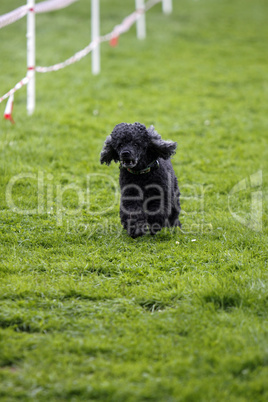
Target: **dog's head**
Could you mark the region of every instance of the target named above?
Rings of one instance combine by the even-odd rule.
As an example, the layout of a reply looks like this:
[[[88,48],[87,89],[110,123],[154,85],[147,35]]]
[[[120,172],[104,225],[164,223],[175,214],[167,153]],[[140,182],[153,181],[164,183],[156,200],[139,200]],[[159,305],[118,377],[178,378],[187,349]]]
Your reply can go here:
[[[128,168],[133,168],[137,167],[141,168],[145,166],[149,163],[158,158],[169,159],[175,152],[177,145],[175,142],[162,140],[160,135],[155,131],[152,125],[148,129],[143,125],[137,122],[133,124],[121,123],[115,126],[111,134],[107,138],[105,142],[101,153],[100,162],[109,165],[113,160],[116,162],[120,161],[122,166]]]

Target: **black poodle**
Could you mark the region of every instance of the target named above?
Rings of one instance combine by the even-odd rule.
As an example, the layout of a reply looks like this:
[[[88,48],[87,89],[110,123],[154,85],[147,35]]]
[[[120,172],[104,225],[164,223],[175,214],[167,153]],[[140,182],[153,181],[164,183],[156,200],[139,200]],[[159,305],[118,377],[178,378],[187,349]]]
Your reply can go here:
[[[171,163],[170,158],[175,152],[177,144],[175,142],[162,140],[160,135],[155,131],[152,125],[148,129],[143,125],[137,122],[133,124],[121,123],[115,126],[111,134],[107,138],[105,142],[101,153],[100,162],[109,165],[111,161],[120,162],[120,181],[121,194],[120,215],[122,224],[132,238],[144,235],[149,231],[153,236],[164,227],[181,226],[178,218],[180,211],[179,193],[178,183]]]

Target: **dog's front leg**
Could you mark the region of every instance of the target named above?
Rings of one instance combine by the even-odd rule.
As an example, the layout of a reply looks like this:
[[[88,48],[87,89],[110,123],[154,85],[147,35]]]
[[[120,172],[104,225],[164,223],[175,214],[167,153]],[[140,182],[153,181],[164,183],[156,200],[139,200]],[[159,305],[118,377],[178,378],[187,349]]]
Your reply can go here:
[[[134,238],[144,235],[147,231],[147,223],[146,216],[143,210],[143,204],[144,196],[142,188],[136,184],[131,183],[124,186],[121,185],[121,197],[120,212],[121,222],[123,226],[131,237]]]
[[[147,225],[146,217],[142,209],[142,204],[135,203],[135,205],[131,204],[132,205],[127,205],[121,202],[120,210],[120,214],[121,222],[124,228],[132,238],[134,238],[145,235],[147,231],[148,223]]]
[[[127,213],[125,213],[120,207],[120,214],[121,222],[124,228],[132,238],[134,238],[145,235],[147,231],[148,227],[145,216],[141,210],[140,211],[134,210]]]
[[[140,215],[136,215],[134,214],[128,216],[127,221],[126,229],[130,237],[131,236],[133,238],[137,238],[137,237],[145,235],[147,231],[148,227],[148,225],[144,217]]]

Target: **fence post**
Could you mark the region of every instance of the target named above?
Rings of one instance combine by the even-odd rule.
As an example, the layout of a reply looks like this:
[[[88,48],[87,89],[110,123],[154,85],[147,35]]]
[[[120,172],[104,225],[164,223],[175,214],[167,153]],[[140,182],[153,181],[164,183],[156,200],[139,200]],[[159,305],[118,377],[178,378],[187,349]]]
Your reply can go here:
[[[144,0],[135,0],[136,10],[137,11],[141,13],[138,19],[137,20],[136,27],[137,25],[137,38],[141,40],[146,38],[146,34],[145,15],[145,13]]]
[[[162,9],[165,14],[169,14],[171,13],[173,8],[172,1],[173,0],[162,0]]]
[[[35,4],[35,0],[27,0],[28,9],[27,20],[27,36],[26,34],[27,40],[27,76],[29,79],[27,86],[27,107],[28,115],[30,115],[34,112],[35,106],[35,9],[34,11]]]
[[[91,37],[92,41],[96,41],[99,38],[100,34],[100,15],[99,0],[91,0]],[[92,74],[96,75],[100,73],[100,45],[99,43],[93,48],[92,53]]]

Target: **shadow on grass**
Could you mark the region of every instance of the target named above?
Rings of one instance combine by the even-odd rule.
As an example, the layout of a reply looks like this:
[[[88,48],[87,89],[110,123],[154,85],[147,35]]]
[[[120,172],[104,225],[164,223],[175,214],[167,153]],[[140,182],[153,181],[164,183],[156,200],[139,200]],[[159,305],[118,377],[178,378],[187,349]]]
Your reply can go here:
[[[207,303],[212,303],[214,306],[216,310],[222,310],[229,311],[234,308],[238,308],[242,306],[243,302],[242,298],[241,297],[238,293],[222,294],[224,295],[218,294],[217,294],[213,292],[203,296],[203,300]]]

